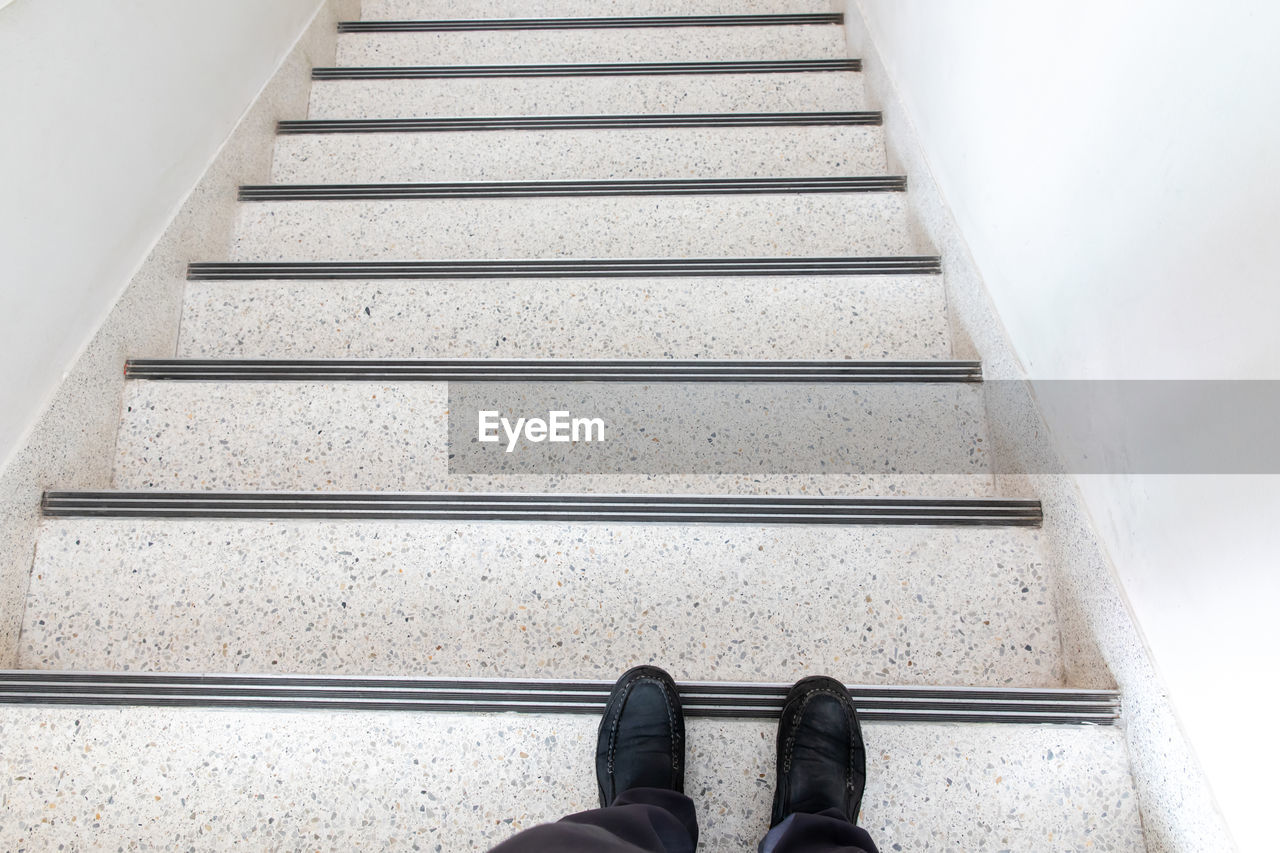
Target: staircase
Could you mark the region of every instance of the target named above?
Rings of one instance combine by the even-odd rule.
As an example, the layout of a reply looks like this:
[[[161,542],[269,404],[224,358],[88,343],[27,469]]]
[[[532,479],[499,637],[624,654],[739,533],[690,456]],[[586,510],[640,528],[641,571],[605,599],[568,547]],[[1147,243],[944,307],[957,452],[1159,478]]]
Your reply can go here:
[[[773,780],[773,721],[788,683],[821,672],[846,680],[866,720],[870,775],[861,821],[883,850],[1143,850],[1143,834],[1110,684],[1066,685],[1049,565],[1040,553],[1038,501],[1001,497],[986,459],[980,363],[955,357],[940,260],[913,227],[902,176],[889,175],[878,113],[866,109],[858,61],[846,59],[840,16],[778,0],[363,0],[363,20],[342,24],[336,67],[314,69],[309,117],[280,123],[271,185],[243,187],[229,256],[191,263],[176,358],[130,361],[111,492],[48,492],[15,671],[0,673],[0,728],[10,780],[0,838],[3,848],[484,849],[520,829],[595,805],[595,720],[615,676],[636,663],[657,662],[680,680],[690,718],[687,789],[699,804],[704,851],[752,850],[767,827]],[[661,398],[740,407],[756,465],[785,456],[794,466],[726,468],[740,448],[699,450],[704,469],[601,473],[459,472],[450,460],[451,383],[517,389],[551,381],[608,400]],[[819,413],[794,446],[756,426],[794,403]],[[642,409],[632,427],[687,429],[669,410]],[[943,449],[960,467],[928,472],[919,457]],[[844,454],[863,464],[827,472],[814,460]]]

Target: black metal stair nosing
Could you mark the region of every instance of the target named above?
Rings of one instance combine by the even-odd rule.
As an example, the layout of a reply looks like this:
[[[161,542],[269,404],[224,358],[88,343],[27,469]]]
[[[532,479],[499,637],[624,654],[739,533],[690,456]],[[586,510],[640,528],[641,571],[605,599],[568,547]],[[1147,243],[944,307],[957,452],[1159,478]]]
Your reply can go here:
[[[446,79],[485,78],[527,78],[548,77],[706,75],[743,74],[861,72],[862,66],[860,59],[824,59],[820,60],[797,60],[718,62],[610,63],[449,66],[397,66],[317,67],[312,70],[312,80]]]
[[[880,111],[849,111],[843,112],[764,113],[592,115],[566,116],[512,116],[357,119],[323,119],[285,120],[277,123],[277,132],[282,135],[301,134],[441,132],[520,130],[566,130],[674,128],[829,126],[880,126],[884,118]]]
[[[1043,521],[1039,517],[997,515],[977,517],[941,514],[929,516],[850,515],[841,517],[804,515],[630,514],[617,513],[605,515],[595,512],[563,513],[537,513],[508,511],[436,512],[430,513],[407,511],[395,513],[370,511],[357,514],[340,510],[311,511],[304,514],[282,510],[233,510],[223,511],[205,510],[83,509],[61,508],[46,512],[47,518],[180,519],[202,521],[228,520],[245,521],[429,521],[455,523],[492,522],[591,524],[595,523],[668,525],[679,524],[719,526],[742,525],[759,526],[848,526],[1009,527],[1040,527]]]
[[[197,369],[227,365],[251,367],[305,368],[347,364],[359,369],[366,366],[391,369],[446,368],[459,366],[514,367],[613,368],[646,369],[672,366],[693,369],[722,365],[736,368],[765,370],[795,368],[848,368],[874,370],[893,369],[916,369],[929,370],[943,368],[959,371],[974,371],[980,368],[980,360],[948,359],[896,360],[850,360],[828,359],[811,360],[761,359],[730,360],[725,359],[595,358],[577,359],[515,358],[331,359],[322,358],[306,359],[141,358],[128,360],[130,364],[139,368],[164,365]]]
[[[129,359],[124,371],[127,379],[174,381],[342,381],[603,382],[655,383],[660,382],[755,382],[830,383],[981,382],[981,362],[957,360],[891,361],[801,361],[662,360],[640,359],[596,360],[423,359],[419,360],[331,359],[290,361],[269,359]]]
[[[843,15],[838,13],[806,13],[799,14],[664,16],[571,17],[428,20],[346,21],[338,23],[338,33],[449,32],[508,30],[621,29],[642,28],[837,25],[843,24]]]
[[[542,495],[540,501],[512,501],[501,495],[457,497],[456,493],[415,495],[387,493],[360,496],[269,493],[167,494],[163,492],[106,493],[46,492],[41,507],[45,517],[241,519],[288,519],[486,521],[743,524],[995,526],[1039,526],[1043,520],[1039,502],[965,499],[826,499],[825,503],[779,497],[750,499],[737,496],[705,496],[695,503],[684,496],[658,495],[614,496],[614,500],[599,501],[590,495]]]
[[[906,176],[880,176],[618,180],[347,184],[297,184],[241,185],[238,198],[243,202],[374,200],[481,199],[583,197],[798,194],[828,194],[882,192],[904,192],[907,188]]]
[[[426,711],[445,712],[600,713],[613,684],[604,682],[455,679],[416,679],[391,676],[282,676],[221,674],[53,672],[0,670],[0,704],[241,708]],[[855,686],[847,688],[864,721],[1012,723],[1111,725],[1118,720],[1120,708],[1118,691],[974,687]],[[682,683],[678,687],[688,716],[767,718],[779,715],[788,684]]]
[[[793,258],[575,259],[558,259],[287,262],[196,262],[188,265],[187,280],[263,280],[557,278],[794,276],[813,275],[841,276],[864,275],[936,275],[942,272],[940,256],[898,256],[892,257],[830,258],[800,257]]]
[[[84,490],[68,491],[50,490],[44,494],[45,506],[65,502],[103,501],[120,503],[161,504],[180,502],[258,503],[331,504],[357,503],[448,504],[506,504],[515,506],[533,504],[622,505],[729,506],[742,507],[782,505],[797,507],[828,508],[910,508],[925,505],[950,509],[1004,508],[1040,512],[1040,500],[1007,498],[865,497],[777,495],[697,495],[650,493],[614,494],[604,493],[454,492],[246,492]]]
[[[213,684],[229,686],[282,685],[321,687],[338,685],[350,689],[464,689],[468,690],[581,692],[608,695],[614,682],[591,680],[540,678],[428,677],[393,675],[298,674],[229,672],[89,671],[0,669],[0,689],[9,684],[35,684],[47,682],[62,684],[107,682],[134,685],[156,683]],[[861,698],[890,695],[904,699],[928,698],[949,699],[960,697],[995,700],[1013,696],[1040,701],[1111,702],[1119,695],[1115,688],[971,686],[882,684],[849,686],[850,694]],[[679,684],[682,695],[695,697],[702,694],[785,697],[792,685],[779,682],[710,682],[690,681]],[[112,494],[106,492],[84,494]]]

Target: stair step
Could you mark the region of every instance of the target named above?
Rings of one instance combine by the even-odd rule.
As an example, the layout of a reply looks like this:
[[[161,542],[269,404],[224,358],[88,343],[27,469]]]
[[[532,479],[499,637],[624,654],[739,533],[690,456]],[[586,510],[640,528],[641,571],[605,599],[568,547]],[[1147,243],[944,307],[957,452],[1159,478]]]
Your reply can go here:
[[[0,670],[0,703],[94,706],[219,707],[279,709],[409,711],[472,713],[602,714],[614,684],[610,681],[290,675],[152,673]],[[1114,725],[1119,719],[1119,691],[1062,688],[922,687],[895,685],[866,685],[847,688],[863,722],[930,722],[1067,725],[1072,724]],[[687,717],[778,719],[791,685],[734,682],[679,683],[682,710]]]
[[[42,525],[17,657],[22,669],[278,673],[610,680],[629,666],[659,660],[684,680],[783,683],[822,671],[851,684],[1060,687],[1063,670],[1052,590],[1035,529],[1011,527],[697,525],[546,522],[349,520],[141,517],[47,518]],[[215,515],[188,501],[188,513]]]
[[[195,262],[188,265],[188,281],[263,280],[416,279],[573,278],[631,277],[785,276],[934,275],[941,273],[941,262],[938,256],[897,256],[853,258],[679,258],[460,260],[376,261]]]
[[[629,113],[695,113],[831,111],[863,109],[864,99],[861,75],[852,73],[832,74],[794,73],[740,74],[667,76],[568,76],[519,78],[437,79],[319,79],[312,82],[308,116],[313,120],[396,117],[606,114],[621,109]]]
[[[952,354],[942,282],[939,276],[808,277],[782,278],[488,279],[431,281],[189,281],[184,298],[178,355],[189,358],[468,358],[879,359],[948,359]]]
[[[288,261],[533,258],[583,258],[836,256],[843,253],[871,256],[911,255],[925,248],[912,232],[904,196],[900,191],[779,195],[708,195],[655,198],[624,196],[394,200],[287,201],[243,203],[237,214],[230,254],[232,261]]]
[[[7,764],[24,780],[9,787],[0,844],[7,849],[105,848],[408,849],[484,850],[522,829],[598,805],[593,765],[598,720],[590,716],[287,711],[168,708],[81,708],[0,706]],[[1137,853],[1145,848],[1121,730],[1110,727],[985,726],[869,723],[864,731],[871,760],[861,822],[883,849],[933,849],[991,850],[1094,849]],[[690,719],[686,784],[701,816],[700,850],[723,853],[752,849],[768,829],[774,774],[774,725],[767,721]]]
[[[254,377],[232,382],[224,371],[199,382],[128,382],[114,465],[114,486],[119,489],[461,491],[847,495],[908,494],[985,498],[993,496],[981,387],[970,384],[699,384],[522,385],[503,383],[477,385],[483,404],[444,383],[387,378],[374,382],[352,382],[350,373],[326,382],[308,374],[282,385]],[[478,411],[490,402],[514,420],[508,401],[518,400],[526,417],[559,408],[600,418],[607,424],[605,442],[562,459],[560,446],[521,447],[521,456],[509,457],[501,445],[473,446]],[[159,370],[141,375],[174,376]]]
[[[848,58],[843,28],[839,26],[777,24],[745,26],[674,26],[637,28],[456,30],[407,32],[344,32],[338,36],[335,65],[357,67],[403,65],[464,65],[509,64],[514,56],[526,64],[645,62],[770,61]]]
[[[364,21],[542,17],[588,17],[594,15],[624,16],[735,15],[796,14],[800,12],[827,12],[828,3],[816,0],[806,8],[798,9],[795,0],[362,0],[360,17]]]
[[[581,130],[464,131],[449,133],[361,133],[280,135],[276,138],[272,180],[279,183],[385,183],[431,181],[726,178],[882,174],[887,170],[882,128],[875,126],[779,126]]]

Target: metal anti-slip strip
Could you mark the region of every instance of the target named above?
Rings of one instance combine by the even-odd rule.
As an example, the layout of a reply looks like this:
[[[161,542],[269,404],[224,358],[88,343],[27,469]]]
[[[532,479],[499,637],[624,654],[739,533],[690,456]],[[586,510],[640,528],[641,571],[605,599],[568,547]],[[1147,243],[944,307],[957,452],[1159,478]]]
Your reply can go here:
[[[904,176],[825,177],[785,178],[646,180],[552,181],[433,183],[379,184],[243,185],[238,193],[241,201],[351,200],[553,197],[572,197],[758,194],[796,194],[878,192],[901,192],[906,190],[907,180]]]
[[[318,80],[477,78],[619,76],[698,75],[824,72],[856,72],[861,70],[861,61],[857,59],[835,59],[831,60],[792,60],[770,61],[576,64],[443,66],[322,67],[313,69],[312,78]]]
[[[851,258],[782,258],[552,259],[286,262],[204,262],[188,264],[188,280],[235,280],[418,279],[650,277],[920,275],[941,274],[941,260],[937,255]]]
[[[337,24],[339,33],[418,32],[492,30],[601,29],[637,28],[820,25],[837,25],[843,23],[843,14],[809,14],[664,16],[476,19],[454,20],[390,21],[348,21]]]
[[[298,360],[132,359],[126,363],[126,377],[131,379],[209,381],[306,381],[329,380],[364,381],[484,381],[697,382],[978,382],[982,379],[980,361],[859,362],[849,361],[571,360],[424,359],[420,360]]]
[[[41,506],[46,517],[90,517],[244,519],[404,519],[461,521],[547,521],[576,522],[752,524],[866,524],[887,525],[1038,526],[1043,519],[1039,501],[988,499],[814,498],[785,496],[732,496],[432,493],[203,493],[157,492],[46,492]]]
[[[54,672],[0,670],[0,704],[143,705],[253,708],[555,713],[600,714],[613,684],[608,682],[441,679],[353,676],[268,676],[233,674],[181,674]],[[1119,715],[1119,693],[1108,690],[864,686],[848,688],[861,717],[866,721],[1115,724]],[[680,683],[681,702],[688,716],[777,718],[789,686],[780,684]]]
[[[282,134],[427,132],[519,130],[664,128],[695,127],[758,127],[856,125],[881,125],[882,113],[875,111],[838,112],[687,114],[662,114],[575,116],[526,116],[288,120],[277,123],[277,131]]]

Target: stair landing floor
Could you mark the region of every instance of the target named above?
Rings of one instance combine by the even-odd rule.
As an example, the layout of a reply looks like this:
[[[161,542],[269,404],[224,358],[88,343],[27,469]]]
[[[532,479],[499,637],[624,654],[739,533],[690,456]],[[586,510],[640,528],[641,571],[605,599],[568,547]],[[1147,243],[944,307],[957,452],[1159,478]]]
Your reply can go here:
[[[52,708],[0,706],[1,768],[10,781],[4,803],[11,818],[0,823],[0,849],[88,849],[107,839],[131,840],[130,849],[323,849],[484,850],[524,828],[597,806],[593,762],[598,720],[591,716],[198,710],[163,708]],[[1122,734],[1118,729],[995,725],[867,724],[868,780],[861,821],[882,850],[1142,852],[1143,842]],[[686,789],[698,805],[703,853],[752,851],[767,827],[773,788],[774,725],[767,721],[690,720]]]

